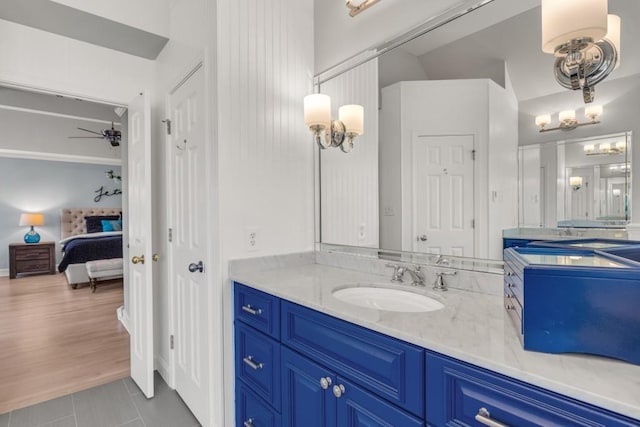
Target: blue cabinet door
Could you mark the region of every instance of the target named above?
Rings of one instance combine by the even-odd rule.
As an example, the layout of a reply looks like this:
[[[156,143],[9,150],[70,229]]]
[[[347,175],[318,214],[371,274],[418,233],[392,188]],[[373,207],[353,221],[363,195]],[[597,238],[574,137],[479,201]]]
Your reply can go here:
[[[282,407],[283,425],[290,427],[335,427],[336,400],[332,392],[332,387],[335,383],[335,376],[332,372],[289,349],[282,347],[282,384],[283,396]],[[320,385],[323,378],[328,382],[326,390]]]
[[[241,427],[281,427],[281,419],[280,415],[260,398],[253,394],[248,386],[244,385],[241,381],[236,381],[236,426]]]
[[[338,388],[340,396],[337,400],[337,427],[386,427],[390,426],[413,427],[421,427],[425,425],[423,421],[395,406],[377,397],[343,378],[338,377]]]

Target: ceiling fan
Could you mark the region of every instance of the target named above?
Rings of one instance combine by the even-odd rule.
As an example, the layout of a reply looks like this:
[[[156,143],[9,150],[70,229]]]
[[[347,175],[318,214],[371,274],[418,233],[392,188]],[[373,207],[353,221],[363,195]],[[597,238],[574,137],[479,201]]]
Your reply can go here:
[[[91,130],[77,127],[77,129],[94,134],[99,136],[71,136],[67,138],[74,139],[80,139],[78,138],[87,139],[85,138],[94,139],[104,139],[110,142],[111,146],[116,147],[120,146],[121,136],[121,131],[114,129],[114,124],[112,121],[112,125],[110,129],[104,129],[98,132]]]

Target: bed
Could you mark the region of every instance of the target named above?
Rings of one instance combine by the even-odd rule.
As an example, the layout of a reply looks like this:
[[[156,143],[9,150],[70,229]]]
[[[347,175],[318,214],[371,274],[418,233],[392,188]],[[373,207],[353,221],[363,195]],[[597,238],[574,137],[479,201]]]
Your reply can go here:
[[[89,283],[85,262],[104,259],[122,258],[122,231],[114,231],[95,233],[87,233],[85,217],[92,216],[121,216],[121,208],[66,208],[61,210],[61,247],[63,256],[58,268],[59,272],[64,272],[68,282],[74,289],[81,283]]]

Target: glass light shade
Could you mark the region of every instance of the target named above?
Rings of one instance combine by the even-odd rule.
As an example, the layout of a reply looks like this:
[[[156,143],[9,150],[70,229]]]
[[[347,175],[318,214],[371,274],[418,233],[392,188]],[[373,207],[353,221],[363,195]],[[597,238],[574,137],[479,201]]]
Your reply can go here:
[[[595,150],[595,146],[592,144],[588,144],[583,147],[584,152],[588,154],[591,153],[593,153]]]
[[[620,196],[621,194],[621,190],[619,189],[612,189],[612,192],[613,196]]]
[[[608,4],[607,0],[542,0],[541,6],[542,12],[542,50],[546,53],[554,53],[556,48],[574,39],[585,38],[591,38],[595,41],[601,40],[607,32],[607,20]]]
[[[548,114],[544,115],[542,115],[536,116],[535,120],[535,124],[538,126],[543,127],[547,125],[551,122],[551,116]]]
[[[364,111],[363,106],[359,105],[344,105],[339,108],[339,120],[345,125],[345,129],[348,134],[362,135],[364,131]]]
[[[611,42],[615,46],[618,55],[615,67],[616,68],[620,65],[621,53],[621,20],[619,16],[610,14],[609,13],[607,21],[607,34],[603,37]]]
[[[615,146],[617,150],[622,152],[626,150],[626,142],[624,141],[620,141],[616,143]]]
[[[321,125],[326,127],[331,121],[331,105],[330,96],[323,94],[312,94],[304,97],[304,115],[305,125],[309,127]]]
[[[611,144],[609,143],[601,143],[599,146],[599,150],[604,153],[608,153],[611,149]]]
[[[569,178],[569,183],[571,187],[577,187],[582,186],[583,181],[581,176],[573,176]]]
[[[559,114],[559,121],[562,122],[570,122],[575,120],[575,111],[573,110],[567,110],[565,111],[561,111]]]
[[[603,112],[603,106],[599,105],[590,105],[585,107],[585,116],[590,119],[592,120],[596,120]]]
[[[19,222],[19,226],[40,226],[44,225],[44,215],[40,213],[22,213]]]

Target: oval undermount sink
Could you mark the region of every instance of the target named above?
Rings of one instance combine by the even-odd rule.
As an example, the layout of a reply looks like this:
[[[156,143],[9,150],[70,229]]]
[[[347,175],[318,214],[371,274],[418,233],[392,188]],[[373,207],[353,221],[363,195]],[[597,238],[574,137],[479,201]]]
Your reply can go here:
[[[365,286],[356,286],[336,290],[332,293],[335,298],[345,302],[363,307],[376,309],[385,311],[402,312],[426,312],[439,310],[445,307],[442,303],[434,299],[421,294],[397,289]]]

